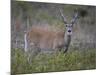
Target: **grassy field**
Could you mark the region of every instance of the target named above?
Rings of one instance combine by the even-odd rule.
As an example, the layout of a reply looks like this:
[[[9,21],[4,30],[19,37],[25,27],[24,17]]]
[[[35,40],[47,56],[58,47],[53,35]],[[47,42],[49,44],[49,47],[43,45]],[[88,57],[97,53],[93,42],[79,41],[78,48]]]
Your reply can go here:
[[[32,62],[30,65],[27,61],[27,58],[25,54],[24,52],[23,54],[23,51],[19,49],[12,49],[11,62],[11,71],[12,75],[15,74],[30,73],[46,72],[62,71],[69,71],[78,70],[82,70],[95,69],[96,67],[96,53],[95,49],[87,50],[81,50],[83,51],[79,50],[69,51],[68,53],[64,54],[61,52],[59,52],[55,54],[41,54],[41,53],[34,57],[33,56]]]

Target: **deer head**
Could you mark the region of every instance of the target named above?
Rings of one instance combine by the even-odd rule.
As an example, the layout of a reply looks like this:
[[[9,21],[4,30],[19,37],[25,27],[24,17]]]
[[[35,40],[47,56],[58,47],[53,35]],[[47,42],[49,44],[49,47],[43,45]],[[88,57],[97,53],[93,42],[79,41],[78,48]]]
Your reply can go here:
[[[60,8],[60,13],[63,21],[66,28],[67,35],[71,35],[72,34],[72,30],[73,26],[76,21],[76,20],[78,17],[78,12],[76,10],[75,13],[70,23],[67,22],[67,20],[63,14],[61,9]]]

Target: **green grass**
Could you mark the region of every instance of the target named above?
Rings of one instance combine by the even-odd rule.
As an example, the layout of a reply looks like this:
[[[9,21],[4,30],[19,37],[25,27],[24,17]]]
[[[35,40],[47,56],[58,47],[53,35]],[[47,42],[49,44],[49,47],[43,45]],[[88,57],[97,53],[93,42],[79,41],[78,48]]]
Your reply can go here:
[[[30,63],[28,63],[26,54],[21,50],[19,49],[12,49],[11,52],[12,52],[11,55],[12,53],[11,58],[11,71],[12,75],[15,74],[30,73],[45,72],[63,71],[69,71],[78,70],[82,70],[95,69],[96,67],[96,53],[95,49],[87,50],[77,50],[69,51],[68,53],[64,54],[61,52],[59,52],[55,54],[45,54],[41,53],[36,56],[32,57],[32,61],[31,65]]]

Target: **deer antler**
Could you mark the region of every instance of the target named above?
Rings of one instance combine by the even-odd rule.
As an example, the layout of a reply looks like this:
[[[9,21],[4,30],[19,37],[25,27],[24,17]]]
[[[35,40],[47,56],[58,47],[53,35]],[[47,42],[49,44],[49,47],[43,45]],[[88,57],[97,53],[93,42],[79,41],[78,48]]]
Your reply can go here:
[[[72,20],[71,21],[72,26],[73,25],[78,17],[78,13],[77,9],[75,14],[76,15],[74,15]]]
[[[60,13],[64,23],[67,24],[67,20],[64,16],[61,9],[59,9]]]

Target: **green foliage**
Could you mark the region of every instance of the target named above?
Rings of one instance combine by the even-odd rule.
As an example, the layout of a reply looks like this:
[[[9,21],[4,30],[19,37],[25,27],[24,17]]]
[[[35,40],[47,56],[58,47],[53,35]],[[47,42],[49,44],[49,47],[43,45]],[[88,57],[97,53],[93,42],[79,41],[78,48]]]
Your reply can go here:
[[[34,57],[33,58],[31,63],[28,63],[26,54],[21,50],[19,49],[12,49],[11,62],[11,73],[14,74],[29,73],[45,72],[62,71],[66,71],[79,70],[94,69],[96,68],[96,56],[95,49],[88,50],[84,51],[77,50],[68,52],[69,53],[63,54],[63,52],[58,52],[54,54],[45,54],[41,53]]]

